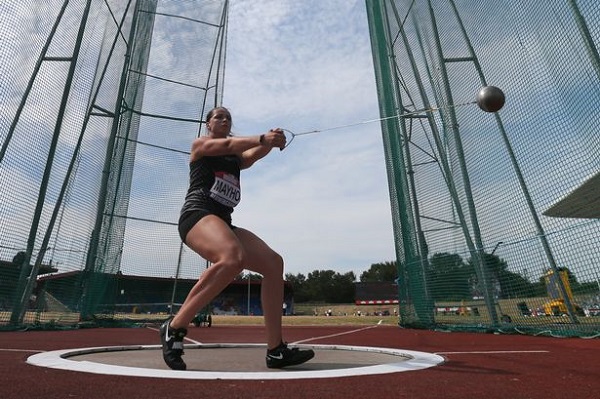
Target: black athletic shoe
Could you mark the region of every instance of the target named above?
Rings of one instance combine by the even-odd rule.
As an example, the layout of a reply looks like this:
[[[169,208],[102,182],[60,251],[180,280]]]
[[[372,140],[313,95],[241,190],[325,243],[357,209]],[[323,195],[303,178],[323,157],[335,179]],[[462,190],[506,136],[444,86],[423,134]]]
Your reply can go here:
[[[171,329],[169,325],[171,317],[160,326],[160,333],[163,357],[166,364],[173,370],[186,370],[186,365],[181,357],[184,353],[183,348],[183,340],[187,333],[187,328]]]
[[[281,368],[301,364],[313,358],[314,356],[314,351],[309,349],[307,350],[302,350],[298,348],[288,348],[286,343],[281,343],[277,348],[267,351],[266,360],[266,364],[268,368]]]

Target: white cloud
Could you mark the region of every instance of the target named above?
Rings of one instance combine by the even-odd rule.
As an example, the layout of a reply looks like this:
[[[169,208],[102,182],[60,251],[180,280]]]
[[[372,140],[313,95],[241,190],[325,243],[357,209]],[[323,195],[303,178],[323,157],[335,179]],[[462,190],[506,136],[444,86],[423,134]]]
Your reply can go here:
[[[383,152],[378,123],[328,131],[329,128],[377,118],[378,112],[365,8],[363,1],[287,1],[273,0],[254,2],[237,0],[230,3],[224,101],[233,113],[235,131],[241,134],[255,134],[279,125],[297,132],[319,129],[322,133],[300,137],[283,152],[275,151],[243,175],[243,202],[234,214],[234,222],[255,231],[286,258],[287,272],[306,274],[316,269],[331,268],[341,272],[353,271],[358,275],[374,263],[394,258],[393,239]],[[179,160],[183,155],[168,153],[160,157],[140,146],[137,153],[134,181],[129,211],[132,216],[175,222],[187,180],[185,162]],[[193,69],[204,70],[209,59],[203,54],[193,52],[184,46],[198,43],[189,37],[203,34],[205,28],[195,25],[178,36],[169,30],[186,22],[157,16],[148,73],[196,85]],[[195,107],[199,99],[193,90],[169,90],[166,84],[149,79],[142,111],[197,119]],[[187,150],[196,128],[154,120],[142,120],[139,140]],[[147,237],[149,241],[167,239],[163,230],[145,231],[147,224],[129,222],[124,251],[124,269],[138,270],[135,265],[145,265],[142,253],[127,247],[138,234]],[[10,37],[11,49],[30,58],[39,53],[39,41],[48,33],[46,28],[40,31],[35,50],[29,53],[20,52],[25,35]],[[161,2],[160,12],[182,14],[173,3]],[[61,139],[61,148],[72,149],[76,135],[70,134]],[[102,135],[100,124],[98,132],[86,137],[84,147]],[[79,103],[85,104],[90,87],[78,94]],[[53,120],[40,114],[27,118],[37,122]],[[168,190],[168,196],[150,191],[157,186]],[[0,29],[0,36],[5,37],[18,29]],[[167,227],[169,240],[176,240],[174,228]],[[35,18],[21,7],[22,19]],[[74,122],[68,131],[78,133],[80,125]],[[94,27],[94,37],[99,38],[103,32]],[[12,72],[22,80],[30,74]],[[38,107],[51,113],[56,111],[51,107]],[[40,95],[38,102],[47,103],[48,99]],[[84,50],[89,53],[99,51],[91,47]],[[72,30],[65,28],[61,35],[65,35]],[[153,172],[158,165],[162,172]]]
[[[257,134],[277,125],[298,132],[317,130],[322,132],[297,138],[284,152],[276,151],[243,175],[243,201],[234,214],[234,223],[255,231],[286,257],[288,273],[307,273],[320,267],[359,273],[371,264],[395,258],[387,181],[379,123],[359,123],[379,118],[364,0],[231,0],[230,5],[224,95],[224,104],[232,111],[237,134]],[[579,112],[563,112],[593,91],[585,62],[565,62],[582,58],[564,55],[551,65],[542,61],[550,48],[539,45],[538,33],[531,29],[543,20],[507,26],[489,8],[469,10],[484,23],[470,27],[483,30],[471,32],[489,83],[503,87],[508,97],[503,116],[538,209],[544,209],[573,184],[597,169],[597,157],[581,158],[580,153],[595,154],[578,135],[598,120],[579,116],[592,115],[593,101],[578,102]],[[212,55],[214,27],[157,14],[148,72],[169,80],[147,79],[142,112],[197,119],[203,92],[197,88],[174,86],[170,80],[201,87]],[[467,158],[480,166],[479,170],[470,165],[481,223],[487,247],[506,237],[535,237],[525,207],[507,197],[518,191],[503,145],[484,120],[493,121],[473,107],[460,109],[462,114],[479,112],[476,117],[461,119],[461,134],[467,146]],[[0,42],[0,99],[4,114],[0,116],[0,140],[5,136],[35,62],[61,2],[54,0],[31,8],[16,1],[0,2]],[[28,153],[45,154],[53,130],[65,72],[64,66],[43,67],[40,84],[35,86],[1,167],[0,187],[18,187],[22,192],[34,190],[45,165],[45,156],[28,159]],[[161,153],[140,145],[137,149],[129,216],[175,222],[188,180],[185,154]],[[59,142],[59,157],[53,172],[49,200],[53,200],[81,126],[81,119],[93,86],[93,76],[101,39],[111,40],[105,2],[94,2],[94,6],[104,11],[91,17],[76,83]],[[83,209],[67,204],[67,216],[92,215],[99,178],[88,174],[101,168],[108,120],[95,116],[84,139],[74,193],[69,201],[85,204]],[[124,254],[125,270],[147,267],[143,257],[152,249],[177,240],[175,227],[155,228],[128,222]],[[142,118],[138,139],[142,141],[186,151],[197,132],[197,124]],[[421,214],[452,218],[450,204],[437,173],[421,174]],[[82,4],[71,4],[58,38],[51,48],[51,55],[65,55],[60,46],[70,49]],[[159,1],[159,12],[201,19],[207,8],[218,7],[219,2],[199,2],[190,8],[190,2]],[[478,82],[457,69],[450,70],[465,82],[452,90],[455,103],[472,100]],[[2,204],[3,216],[27,221],[33,209],[32,196],[27,203]],[[114,108],[113,94],[119,81],[115,77],[100,94],[99,104],[108,109]],[[437,242],[454,251],[463,247],[460,230],[452,231],[457,239],[440,238]],[[574,36],[549,34],[548,44],[572,43]],[[548,231],[559,230],[571,222],[543,219]],[[555,129],[560,129],[563,140],[545,140]],[[139,236],[148,237],[149,245],[130,244]],[[424,221],[425,226],[434,228],[446,225]],[[198,258],[189,254],[189,263],[197,266]],[[159,256],[175,256],[172,247]],[[511,56],[497,57],[498,47]],[[481,159],[493,160],[493,169]],[[175,265],[171,258],[160,265]],[[440,237],[449,233],[445,230],[435,233]],[[439,249],[431,238],[431,250]],[[400,66],[400,70],[411,71],[410,66]],[[574,248],[561,245],[571,253]]]
[[[373,263],[388,261],[395,258],[388,191],[379,123],[360,125],[331,131],[326,129],[379,117],[366,15],[363,3],[346,1],[319,2],[263,1],[265,2],[231,2],[224,103],[233,113],[235,131],[239,134],[256,134],[278,125],[296,132],[324,130],[320,133],[298,137],[283,153],[272,153],[250,170],[243,172],[243,202],[234,213],[234,222],[256,232],[285,257],[287,272],[306,274],[316,269],[333,269],[340,272],[354,271],[358,276]]]

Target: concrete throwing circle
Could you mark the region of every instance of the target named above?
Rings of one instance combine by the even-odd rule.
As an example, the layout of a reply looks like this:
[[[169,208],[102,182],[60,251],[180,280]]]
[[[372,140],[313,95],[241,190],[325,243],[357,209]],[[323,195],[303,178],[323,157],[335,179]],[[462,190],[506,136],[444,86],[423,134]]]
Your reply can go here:
[[[265,344],[196,344],[186,345],[184,359],[187,364],[187,371],[177,371],[169,369],[163,362],[160,345],[99,347],[51,351],[32,355],[27,359],[27,363],[38,366],[50,368],[99,374],[142,377],[217,380],[269,380],[326,378],[384,374],[418,370],[432,367],[444,362],[444,357],[435,354],[398,349],[356,346],[328,345],[293,345],[302,348],[310,348],[315,350],[315,358],[304,364],[283,369],[268,369],[265,364]]]

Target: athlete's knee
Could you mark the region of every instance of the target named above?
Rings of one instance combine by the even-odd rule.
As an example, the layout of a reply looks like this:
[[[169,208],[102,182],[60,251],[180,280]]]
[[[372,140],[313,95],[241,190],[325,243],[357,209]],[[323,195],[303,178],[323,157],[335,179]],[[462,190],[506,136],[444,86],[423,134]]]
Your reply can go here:
[[[237,257],[233,258],[229,258],[224,261],[223,264],[224,267],[229,270],[236,275],[240,273],[244,270],[244,265],[243,258],[241,257]]]
[[[271,267],[274,273],[279,275],[283,275],[284,269],[284,261],[282,257],[282,256],[275,252],[274,251],[270,257],[270,261]]]
[[[220,267],[227,270],[231,273],[236,275],[242,272],[244,268],[244,251],[240,248],[232,248],[222,255],[217,263],[218,263]]]

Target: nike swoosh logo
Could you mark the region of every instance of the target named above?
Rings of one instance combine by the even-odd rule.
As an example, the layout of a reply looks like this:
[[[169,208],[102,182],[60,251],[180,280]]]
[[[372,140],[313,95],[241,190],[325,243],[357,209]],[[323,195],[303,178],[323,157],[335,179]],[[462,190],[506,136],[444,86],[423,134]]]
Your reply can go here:
[[[268,355],[269,357],[274,359],[281,360],[283,359],[283,354],[280,353],[279,355]]]

